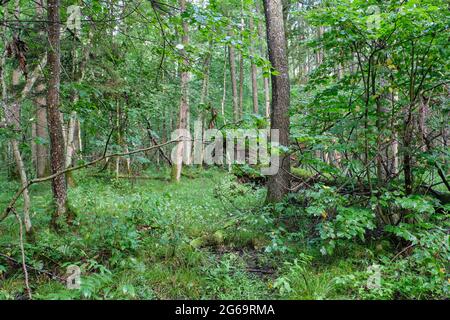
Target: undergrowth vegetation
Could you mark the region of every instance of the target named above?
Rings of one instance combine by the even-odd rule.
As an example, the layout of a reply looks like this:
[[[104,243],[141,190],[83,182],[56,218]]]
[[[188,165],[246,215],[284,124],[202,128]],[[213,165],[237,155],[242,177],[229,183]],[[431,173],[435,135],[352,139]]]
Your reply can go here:
[[[34,298],[41,299],[265,299],[275,298],[298,299],[390,299],[443,298],[448,296],[449,274],[448,218],[434,210],[449,210],[424,198],[399,198],[395,204],[407,210],[413,224],[403,223],[380,230],[370,207],[349,206],[349,199],[337,194],[333,188],[321,185],[288,197],[285,202],[264,207],[265,189],[251,184],[241,184],[233,175],[214,169],[203,171],[191,169],[188,178],[183,178],[180,184],[174,185],[157,176],[151,180],[129,180],[92,177],[87,173],[81,173],[75,178],[83,183],[70,190],[69,199],[76,216],[72,224],[58,233],[49,228],[51,194],[49,184],[32,188],[35,238],[25,243],[26,262]],[[24,283],[18,239],[18,226],[13,216],[0,225],[0,299],[18,299],[24,296]],[[71,290],[66,288],[67,268],[74,265],[81,269],[81,289]],[[0,202],[3,207],[18,185],[2,181]],[[380,279],[374,277],[377,271]]]

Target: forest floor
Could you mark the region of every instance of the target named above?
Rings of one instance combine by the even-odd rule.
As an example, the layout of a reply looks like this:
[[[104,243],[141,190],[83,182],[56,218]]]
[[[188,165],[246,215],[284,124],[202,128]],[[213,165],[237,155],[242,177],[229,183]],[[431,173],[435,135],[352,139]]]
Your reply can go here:
[[[58,233],[49,229],[51,192],[49,184],[32,186],[32,217],[37,237],[25,245],[30,283],[34,298],[41,299],[274,299],[340,299],[353,298],[350,293],[338,289],[339,278],[366,268],[360,261],[371,257],[373,251],[357,244],[344,252],[339,252],[332,257],[322,257],[311,239],[279,238],[280,234],[293,227],[288,221],[282,224],[264,209],[265,189],[236,183],[233,176],[225,172],[213,169],[207,171],[191,170],[178,185],[167,181],[168,172],[153,173],[152,179],[127,180],[93,176],[86,172],[76,176],[77,185],[69,190],[70,205],[77,215],[73,225]],[[10,216],[0,227],[0,298],[17,299],[24,295],[24,281],[21,269],[17,221]],[[66,270],[70,264],[81,267],[81,290],[66,289]],[[2,179],[0,183],[0,209],[4,207],[19,185]]]

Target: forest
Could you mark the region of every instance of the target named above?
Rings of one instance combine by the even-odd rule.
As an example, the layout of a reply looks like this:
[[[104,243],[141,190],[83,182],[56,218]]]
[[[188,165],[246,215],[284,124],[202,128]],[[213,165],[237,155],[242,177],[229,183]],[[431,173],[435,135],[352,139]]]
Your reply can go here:
[[[439,0],[0,0],[0,300],[448,300],[450,285],[450,2]]]

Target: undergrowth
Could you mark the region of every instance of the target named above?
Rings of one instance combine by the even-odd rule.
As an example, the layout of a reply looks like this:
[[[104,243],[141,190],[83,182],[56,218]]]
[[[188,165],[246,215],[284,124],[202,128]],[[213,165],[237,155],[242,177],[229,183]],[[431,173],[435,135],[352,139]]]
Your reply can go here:
[[[334,194],[332,190],[318,186],[304,194],[299,194],[273,206],[264,206],[265,189],[255,185],[239,183],[235,177],[221,171],[212,169],[207,171],[192,169],[179,184],[173,184],[162,178],[168,173],[163,171],[152,180],[118,180],[107,177],[93,177],[90,172],[78,173],[74,178],[84,182],[69,190],[70,207],[77,213],[73,224],[58,233],[49,228],[50,185],[32,186],[32,217],[35,231],[35,240],[26,242],[25,249],[31,288],[35,299],[319,299],[345,299],[442,298],[448,295],[448,237],[443,220],[414,230],[408,225],[399,225],[384,232],[412,242],[411,250],[400,254],[389,236],[371,237],[366,234],[376,227],[369,209],[348,206],[348,200]],[[0,226],[0,299],[20,299],[24,297],[24,283],[20,265],[17,221],[10,216]],[[81,289],[70,289],[66,287],[67,270],[72,265],[81,269]],[[1,184],[0,204],[3,209],[18,183],[7,182],[2,179]],[[381,285],[374,287],[368,285],[374,270],[381,270]],[[339,215],[345,215],[345,225],[339,219]],[[309,201],[307,208],[298,204]]]

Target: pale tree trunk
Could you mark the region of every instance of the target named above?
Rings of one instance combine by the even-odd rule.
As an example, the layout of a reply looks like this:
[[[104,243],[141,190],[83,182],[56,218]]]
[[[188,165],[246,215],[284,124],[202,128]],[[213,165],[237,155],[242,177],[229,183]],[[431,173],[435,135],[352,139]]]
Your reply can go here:
[[[243,57],[243,53],[242,48],[239,53],[239,120],[243,118],[242,117],[244,109],[243,103],[244,91],[244,64],[245,62]],[[244,41],[242,34],[243,35],[245,23],[243,15],[243,1],[241,0],[241,24],[240,28],[241,34],[241,40],[242,44]]]
[[[49,168],[49,164],[48,147],[42,142],[48,141],[46,100],[45,93],[46,85],[42,82],[36,86],[35,94],[36,94],[35,102],[36,108],[36,136],[41,142],[36,144],[36,172],[38,178],[47,176],[50,171]],[[41,77],[39,81],[43,81],[45,80]]]
[[[284,27],[282,0],[264,0],[269,58],[273,67],[280,74],[276,75],[272,75],[272,104],[271,129],[275,129],[279,130],[279,142],[281,146],[289,147],[289,131],[290,121],[289,117],[290,93],[289,73],[288,69],[287,46]],[[284,154],[280,154],[280,167],[278,173],[269,177],[268,185],[267,202],[273,202],[280,201],[288,192],[290,188],[290,159],[288,155]]]
[[[225,110],[226,92],[226,79],[227,71],[227,57],[226,59],[227,53],[227,48],[225,45],[225,55],[223,71],[223,92],[221,104],[221,112],[223,119],[225,125],[227,122],[225,116]]]
[[[200,120],[202,128],[201,129],[201,137],[195,137],[202,140],[204,134],[206,123],[206,113],[211,107],[211,113],[213,116],[214,111],[213,107],[208,104],[209,80],[210,74],[210,70],[212,54],[211,52],[212,48],[212,44],[210,42],[209,48],[210,52],[208,52],[207,56],[204,63],[204,77],[202,83],[202,89],[200,98],[200,102],[202,109],[200,112]],[[203,163],[203,146],[198,156],[200,157],[200,163]],[[209,106],[205,109],[206,104]]]
[[[394,129],[392,140],[393,140],[391,144],[392,161],[391,172],[392,175],[396,175],[398,173],[399,167],[399,138],[398,133],[395,128],[395,120],[394,118],[390,126]],[[395,105],[398,101],[398,92],[393,92],[392,95],[392,110],[396,109],[395,108]]]
[[[78,146],[80,149],[81,143],[81,135],[78,117],[76,111],[72,111],[70,116],[67,133],[66,142],[66,167],[69,167],[73,165],[73,158]],[[93,34],[90,30],[87,44],[83,50],[83,54],[79,63],[78,60],[77,49],[74,43],[72,54],[72,80],[79,84],[84,79],[85,70],[88,60]],[[79,94],[75,89],[71,95],[71,100],[72,104],[76,104],[79,99]],[[67,173],[66,178],[69,185],[74,185],[75,183],[74,179],[71,173]]]
[[[187,129],[188,126],[189,104],[188,92],[189,80],[190,77],[188,69],[189,63],[186,51],[183,48],[182,53],[184,57],[181,75],[181,98],[179,110],[179,118],[178,129]],[[172,169],[172,181],[179,182],[181,178],[182,166],[185,143],[186,142],[182,141],[177,144],[176,149],[176,157],[175,162]],[[189,43],[189,28],[187,23],[183,18],[182,27],[183,31],[182,40],[182,44],[186,47]],[[179,4],[181,13],[182,15],[186,9],[186,0],[179,0]]]
[[[271,113],[270,87],[269,81],[269,77],[265,77],[263,74],[263,82],[264,96],[265,106],[264,111],[265,109],[265,115],[267,119],[270,119]],[[259,48],[261,55],[266,56],[266,55],[263,48],[263,43],[262,39],[264,38],[263,26],[262,24],[258,22],[257,28],[258,34],[258,36],[261,42],[260,43],[260,48]],[[257,14],[259,15],[260,13],[260,8],[259,1],[255,1],[256,9]]]
[[[255,64],[254,61],[254,56],[253,36],[254,22],[253,17],[251,14],[250,17],[249,23],[251,42],[250,46],[251,64],[251,79],[252,87],[253,109],[253,113],[255,114],[259,114],[258,95],[257,73],[257,69]]]
[[[17,134],[21,132],[20,121],[21,106],[19,100],[28,93],[34,83],[33,80],[33,76],[29,79],[22,92],[22,95],[17,95],[16,101],[14,103],[10,104],[8,100],[8,95],[5,76],[6,62],[6,49],[2,57],[2,59],[0,67],[1,71],[2,99],[2,103],[4,111],[6,125],[11,127]],[[19,146],[18,140],[15,137],[10,140],[13,155],[19,174],[22,186],[25,187],[28,185],[28,180],[25,167]],[[29,213],[31,203],[28,189],[26,187],[22,195],[23,195],[24,202],[23,209],[23,218],[27,234],[32,233],[32,225]],[[12,76],[13,83],[13,87],[16,91],[19,84],[21,72],[20,69],[15,69]],[[5,22],[3,32],[5,48],[7,44],[6,32],[7,10],[7,6],[5,3],[4,10],[4,18]],[[19,20],[20,9],[18,0],[15,4],[15,19]],[[14,33],[13,38],[17,39],[17,34]]]
[[[66,168],[71,167],[72,165],[73,160],[73,156],[75,149],[75,132],[77,121],[77,112],[73,111],[70,116],[68,127],[68,130],[66,144],[66,159],[65,164]]]
[[[36,144],[36,155],[35,162],[36,174],[38,178],[44,177],[48,175],[50,171],[48,147],[42,143],[48,141],[47,121],[46,98],[46,86],[44,78],[42,74],[38,79],[35,91],[36,120],[35,127],[35,135],[39,140],[40,142]],[[44,5],[43,0],[35,0],[35,7],[37,20],[44,20]],[[39,39],[46,39],[45,25],[39,25]],[[47,52],[43,52],[44,56],[47,57]]]
[[[383,94],[375,99],[376,105],[376,121],[377,135],[376,142],[377,146],[376,165],[376,171],[378,183],[378,187],[381,188],[384,183],[385,175],[383,153],[384,146],[383,145],[384,137],[382,133],[384,125],[383,120],[387,112],[386,108],[383,107],[383,105],[387,100],[386,94]],[[379,91],[383,92],[387,85],[386,79],[382,78],[379,84],[380,86]],[[372,88],[372,94],[374,97],[377,90],[376,85],[376,81],[374,78]]]
[[[50,141],[51,167],[52,175],[65,169],[64,142],[63,129],[61,121],[60,104],[60,45],[60,0],[48,0],[47,8],[48,18],[48,34],[49,46],[48,50],[49,78],[47,101],[47,116]],[[52,179],[52,191],[56,207],[52,217],[52,225],[57,228],[59,218],[67,213],[67,188],[65,175],[62,174]]]
[[[236,75],[235,49],[233,45],[229,45],[229,58],[230,72],[232,91],[233,113],[233,117],[235,122],[239,121],[239,110],[238,93]],[[233,35],[231,31],[229,33],[230,37]]]
[[[77,134],[77,142],[76,147],[79,152],[79,158],[82,159],[83,155],[83,151],[82,136],[81,132],[82,132],[81,126],[81,122],[78,118],[77,120],[77,124],[76,128]]]
[[[121,114],[120,103],[119,99],[117,99],[116,104],[116,143],[119,147],[123,145],[122,141],[122,137],[121,130],[122,132],[121,119]],[[120,173],[120,166],[121,158],[122,157],[119,156],[115,157],[115,173],[116,179],[119,179]]]
[[[431,94],[430,93],[430,97],[427,101],[425,97],[421,96],[419,102],[420,103],[419,108],[419,120],[418,118],[419,123],[418,124],[420,136],[420,140],[422,144],[421,149],[423,152],[427,152],[426,139],[428,138],[428,134],[427,121],[429,110],[429,102],[431,98]]]

